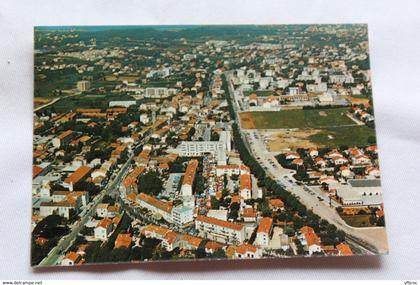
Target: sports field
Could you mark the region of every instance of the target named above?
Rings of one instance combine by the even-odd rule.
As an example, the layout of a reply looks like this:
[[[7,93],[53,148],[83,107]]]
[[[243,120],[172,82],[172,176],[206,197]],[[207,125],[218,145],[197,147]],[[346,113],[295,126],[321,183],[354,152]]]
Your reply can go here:
[[[355,122],[346,116],[347,108],[335,108],[333,109],[295,110],[284,110],[276,112],[260,112],[242,113],[240,114],[242,126],[244,128],[251,128],[253,127],[259,129],[273,129],[296,128],[317,128],[355,125]]]

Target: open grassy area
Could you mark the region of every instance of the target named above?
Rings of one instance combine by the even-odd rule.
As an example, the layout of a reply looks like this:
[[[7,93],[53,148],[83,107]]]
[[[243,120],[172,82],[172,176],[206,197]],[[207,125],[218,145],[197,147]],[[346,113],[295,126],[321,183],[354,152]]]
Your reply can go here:
[[[107,96],[100,95],[96,96],[88,95],[90,96],[83,95],[77,96],[72,97],[64,98],[60,100],[54,104],[45,109],[53,109],[57,112],[68,112],[72,110],[74,111],[78,108],[99,108],[104,109],[108,108],[109,102],[116,100],[135,100],[131,96],[125,95],[105,95]]]
[[[354,125],[355,123],[344,114],[347,112],[347,108],[335,108],[333,109],[303,110],[284,110],[276,112],[253,112],[252,115],[256,128],[261,129],[296,128],[315,128],[330,127],[348,125]]]
[[[361,146],[365,146],[374,144],[375,140],[375,130],[366,126],[348,126],[344,127],[340,127],[321,129],[321,132],[308,137],[310,141],[320,146],[331,147],[339,147],[345,145],[350,147]]]
[[[265,96],[276,95],[274,91],[270,90],[257,90],[255,91],[244,91],[244,96],[248,96],[253,93],[257,94],[257,96],[261,96],[261,97]]]

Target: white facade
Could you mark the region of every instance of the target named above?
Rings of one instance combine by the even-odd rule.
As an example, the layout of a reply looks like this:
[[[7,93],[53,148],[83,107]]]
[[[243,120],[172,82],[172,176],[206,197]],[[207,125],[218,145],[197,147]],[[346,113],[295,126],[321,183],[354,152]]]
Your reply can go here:
[[[195,221],[195,227],[199,232],[199,236],[222,243],[239,244],[243,242],[245,238],[245,228],[243,225],[235,224],[213,218],[208,217],[204,217],[204,220],[199,218],[204,216],[198,216]]]
[[[189,207],[182,206],[178,207],[173,208],[172,213],[172,218],[173,222],[179,226],[182,226],[186,224],[190,223],[194,220],[193,215],[193,208]]]
[[[77,89],[82,92],[87,91],[90,87],[90,82],[85,80],[81,81],[78,81],[77,84]]]

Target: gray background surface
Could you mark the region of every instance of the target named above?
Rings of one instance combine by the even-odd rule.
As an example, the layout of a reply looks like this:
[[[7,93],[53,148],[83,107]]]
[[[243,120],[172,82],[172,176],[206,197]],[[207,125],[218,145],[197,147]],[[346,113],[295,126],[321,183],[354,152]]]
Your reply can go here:
[[[420,32],[419,1],[324,1],[320,0],[268,1],[192,1],[183,0],[173,1],[132,1],[128,0],[108,1],[42,1],[23,1],[1,0],[0,7],[0,180],[0,279],[156,279],[190,278],[195,279],[269,279],[407,279],[420,278],[420,233],[418,204],[420,200],[419,174],[420,152]],[[321,258],[307,259],[225,262],[172,263],[106,266],[89,266],[77,269],[54,269],[39,271],[32,270],[29,265],[31,190],[33,56],[33,26],[38,25],[187,24],[284,24],[288,23],[369,23],[369,30],[375,110],[390,249],[389,256],[362,258]]]

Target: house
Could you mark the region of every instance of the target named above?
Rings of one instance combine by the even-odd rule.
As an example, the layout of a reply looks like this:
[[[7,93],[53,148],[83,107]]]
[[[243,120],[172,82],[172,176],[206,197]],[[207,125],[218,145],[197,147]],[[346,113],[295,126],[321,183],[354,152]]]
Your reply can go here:
[[[319,237],[315,232],[313,228],[308,226],[304,226],[299,230],[300,234],[298,238],[305,250],[306,251],[311,255],[315,253],[321,252],[321,242]]]
[[[297,166],[302,166],[304,164],[304,160],[300,158],[297,158],[295,159],[290,163]]]
[[[296,159],[300,158],[300,155],[296,152],[288,152],[285,157],[288,160]]]
[[[249,174],[244,174],[240,176],[240,195],[243,200],[247,200],[251,199],[251,192],[252,188],[251,179],[251,175]]]
[[[327,166],[327,162],[322,158],[321,157],[317,157],[314,159],[314,163],[319,167],[323,168]]]
[[[66,266],[68,266],[82,264],[84,260],[83,260],[81,255],[80,255],[75,252],[71,251],[66,254],[61,262],[61,265]]]
[[[350,246],[344,243],[339,243],[341,244],[336,245],[336,249],[338,250],[340,256],[352,256],[353,254],[352,250],[351,250]]]
[[[240,244],[242,245],[234,246],[230,246],[226,249],[226,253],[229,258],[236,259],[254,259],[261,258],[262,254],[260,249],[258,247],[248,244]]]
[[[114,248],[131,248],[132,238],[130,233],[125,233],[127,234],[120,233],[117,237],[114,244]]]
[[[258,227],[257,232],[256,238],[254,244],[260,246],[268,246],[270,241],[270,236],[272,231],[273,223],[273,219],[268,217],[265,217],[261,219],[261,220]]]
[[[380,170],[376,167],[371,166],[366,168],[366,174],[371,177],[376,178],[380,178]]]
[[[94,230],[94,234],[95,238],[103,241],[107,240],[113,229],[113,224],[112,220],[108,218],[104,218],[98,223]]]
[[[108,217],[108,210],[109,204],[107,203],[101,203],[97,205],[96,210],[96,215],[101,218],[105,218]]]
[[[158,239],[163,240],[168,232],[171,232],[171,230],[167,229],[167,228],[151,224],[149,224],[141,229],[141,234],[146,237],[150,238],[154,238]]]
[[[336,165],[343,165],[348,163],[348,159],[344,157],[335,156],[331,158],[331,159],[335,166]]]
[[[64,200],[66,201],[56,202],[41,202],[40,207],[40,215],[41,217],[45,217],[51,215],[55,213],[59,215],[68,219],[70,218],[72,212],[76,214],[78,210],[76,201],[72,200],[70,201]]]
[[[205,252],[208,254],[212,254],[218,250],[222,249],[226,246],[223,244],[211,241],[208,241],[205,245]]]
[[[197,237],[186,234],[184,234],[180,236],[179,241],[179,246],[181,249],[192,250],[197,250],[203,240],[202,238]]]
[[[178,247],[179,240],[180,234],[176,232],[170,231],[168,231],[162,240],[162,244],[165,248],[167,251],[171,251]]]
[[[339,172],[342,177],[347,178],[352,177],[354,175],[352,171],[348,168],[350,167],[345,166],[341,166]]]
[[[64,181],[63,186],[70,189],[72,192],[73,185],[81,181],[90,175],[90,173],[92,170],[93,169],[88,166],[85,165],[80,167],[77,170],[67,177]]]
[[[284,210],[284,202],[280,199],[270,199],[269,201],[269,205],[270,209],[275,210],[273,211]]]
[[[256,220],[257,213],[254,208],[244,208],[241,215],[245,223],[246,222],[255,222]]]
[[[319,154],[318,150],[316,149],[318,148],[312,148],[314,147],[310,148],[309,149],[309,156],[310,154],[311,158],[314,158],[318,156]]]
[[[359,156],[352,157],[352,164],[355,165],[367,165],[371,164],[371,161],[369,157],[365,155],[357,155]]]

